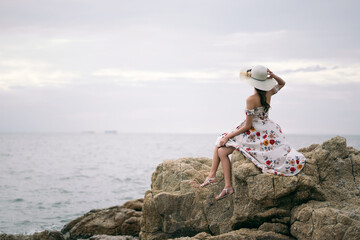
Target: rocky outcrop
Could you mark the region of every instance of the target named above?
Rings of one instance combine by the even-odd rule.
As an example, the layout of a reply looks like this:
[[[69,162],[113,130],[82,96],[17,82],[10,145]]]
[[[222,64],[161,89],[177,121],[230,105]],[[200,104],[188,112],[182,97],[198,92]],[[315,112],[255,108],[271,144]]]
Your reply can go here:
[[[288,177],[262,173],[249,161],[236,151],[232,154],[232,180],[235,193],[228,197],[219,201],[214,199],[224,186],[222,170],[218,171],[217,177],[219,184],[204,188],[199,187],[210,170],[211,160],[206,158],[184,158],[172,161],[165,161],[157,167],[152,176],[151,191],[147,191],[145,195],[140,239],[167,239],[171,238],[188,239],[338,239],[360,239],[360,151],[346,146],[346,140],[340,137],[336,137],[319,145],[314,145],[299,150],[307,157],[307,162],[301,173],[296,176]]]
[[[46,231],[34,233],[33,235],[27,235],[15,234],[17,235],[9,234],[0,234],[0,240],[64,240],[64,238],[61,232],[55,231],[50,231],[44,230]]]
[[[142,215],[143,199],[127,201],[124,205],[111,207],[110,208],[93,210],[65,225],[61,231],[48,231],[38,232],[31,235],[26,235],[0,234],[0,240],[55,240],[80,239],[103,240],[132,240],[139,239],[138,237],[140,230],[140,222]]]
[[[65,240],[65,239],[61,232],[55,231],[48,231],[46,230],[42,232],[35,233],[32,235],[23,235],[17,234],[19,235],[5,234],[0,234],[0,240]],[[140,238],[131,236],[126,236],[120,235],[122,236],[101,235],[95,235],[91,237],[86,239],[93,240],[137,240]],[[80,238],[77,240],[81,240]]]
[[[65,225],[61,231],[64,235],[66,239],[77,239],[81,238],[85,239],[91,237],[95,235],[123,235],[138,236],[140,229],[140,222],[142,215],[142,211],[143,199],[136,199],[128,202],[121,206],[115,206],[110,208],[104,209],[92,210],[83,216],[76,219]]]

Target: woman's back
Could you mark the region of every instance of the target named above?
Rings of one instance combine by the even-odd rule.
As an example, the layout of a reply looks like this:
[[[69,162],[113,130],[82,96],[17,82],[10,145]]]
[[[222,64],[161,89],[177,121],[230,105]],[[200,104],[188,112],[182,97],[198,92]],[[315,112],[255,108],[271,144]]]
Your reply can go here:
[[[247,100],[246,105],[247,103],[247,108],[248,110],[261,107],[264,107],[261,102],[261,99],[258,93],[254,93],[254,94],[248,97]],[[266,101],[270,106],[271,96],[272,96],[270,92],[267,92],[266,95]]]

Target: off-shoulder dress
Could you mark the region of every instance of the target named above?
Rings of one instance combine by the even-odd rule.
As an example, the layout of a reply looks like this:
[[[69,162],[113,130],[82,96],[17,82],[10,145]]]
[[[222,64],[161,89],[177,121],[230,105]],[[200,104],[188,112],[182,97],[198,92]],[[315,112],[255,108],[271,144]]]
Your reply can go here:
[[[299,173],[303,169],[306,159],[302,154],[289,145],[279,125],[270,119],[268,117],[268,110],[266,113],[263,107],[259,107],[245,111],[246,115],[253,115],[252,126],[248,131],[238,135],[228,140],[225,145],[227,147],[233,147],[242,152],[244,156],[253,162],[261,171],[278,175],[293,176]],[[222,138],[228,134],[223,132],[216,140],[216,146],[220,147],[219,143]],[[232,131],[235,131],[246,123],[244,121]]]

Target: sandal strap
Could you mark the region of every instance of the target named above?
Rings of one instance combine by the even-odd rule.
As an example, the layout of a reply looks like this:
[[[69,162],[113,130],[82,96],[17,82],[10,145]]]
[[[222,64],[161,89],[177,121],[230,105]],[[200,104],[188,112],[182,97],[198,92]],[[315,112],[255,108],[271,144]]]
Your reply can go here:
[[[225,189],[225,188],[221,191],[225,191],[225,194],[223,196],[227,195],[230,190],[233,190],[233,188]],[[217,196],[220,197],[221,197],[222,192]]]
[[[207,179],[203,182],[206,183],[211,184],[211,181],[217,180],[214,178],[205,178]]]
[[[211,184],[212,183],[210,182],[215,180],[215,178],[206,178],[204,182],[202,182],[204,183],[200,185],[203,186]]]
[[[227,195],[231,195],[233,193],[229,193],[230,190],[233,190],[234,193],[234,188],[227,188],[229,189],[224,188],[217,197],[217,200],[219,200],[226,197]],[[225,194],[222,195],[222,192],[225,191]]]
[[[225,189],[226,188],[222,189],[226,191],[226,193],[231,190],[233,190],[233,188]]]

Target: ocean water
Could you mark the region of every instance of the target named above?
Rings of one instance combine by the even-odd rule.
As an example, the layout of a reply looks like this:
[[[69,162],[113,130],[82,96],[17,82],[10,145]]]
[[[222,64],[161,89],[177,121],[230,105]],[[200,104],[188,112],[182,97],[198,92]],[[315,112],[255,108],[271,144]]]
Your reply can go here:
[[[36,231],[51,230],[60,230],[67,223],[92,209],[105,208],[116,205],[120,205],[129,200],[143,197],[146,190],[150,190],[151,175],[158,164],[167,159],[176,159],[182,157],[211,157],[217,134],[107,134],[97,133],[93,134],[81,133],[31,133],[27,134],[13,133],[1,133],[0,141],[0,233],[17,233],[30,234]],[[321,143],[334,135],[287,135],[288,141],[296,148],[308,146],[313,143]],[[346,136],[348,145],[360,149],[360,136]]]

